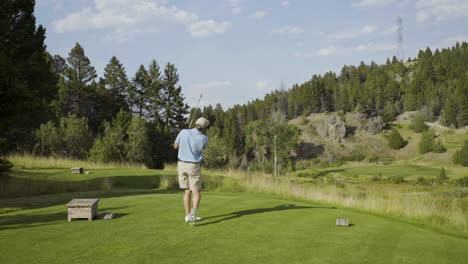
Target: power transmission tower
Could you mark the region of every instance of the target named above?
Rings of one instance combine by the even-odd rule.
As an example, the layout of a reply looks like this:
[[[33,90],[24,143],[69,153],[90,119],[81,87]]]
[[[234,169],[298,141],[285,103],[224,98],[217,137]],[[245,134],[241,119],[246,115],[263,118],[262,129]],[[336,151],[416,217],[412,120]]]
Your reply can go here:
[[[399,16],[397,20],[397,32],[396,30],[397,36],[397,57],[399,60],[404,62],[405,60],[404,50],[403,43],[403,21],[401,17]]]

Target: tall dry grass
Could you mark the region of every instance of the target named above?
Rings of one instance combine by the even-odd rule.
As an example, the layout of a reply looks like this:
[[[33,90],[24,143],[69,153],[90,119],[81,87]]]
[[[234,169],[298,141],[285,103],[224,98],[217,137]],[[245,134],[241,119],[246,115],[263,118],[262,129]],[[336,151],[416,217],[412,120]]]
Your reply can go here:
[[[14,164],[15,168],[34,169],[62,169],[76,167],[82,167],[86,169],[97,169],[120,168],[146,168],[143,164],[133,163],[125,163],[113,162],[107,163],[88,161],[73,159],[60,158],[49,156],[51,157],[45,157],[37,156],[30,154],[11,154],[5,157],[7,159]]]

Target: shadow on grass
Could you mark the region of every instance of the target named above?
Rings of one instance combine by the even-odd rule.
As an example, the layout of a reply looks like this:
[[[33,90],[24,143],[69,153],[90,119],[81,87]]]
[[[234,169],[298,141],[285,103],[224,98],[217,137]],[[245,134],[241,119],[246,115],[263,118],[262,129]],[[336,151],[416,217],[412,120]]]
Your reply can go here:
[[[71,181],[67,180],[48,179],[43,173],[28,173],[27,176],[20,177],[12,176],[0,179],[0,199],[4,198],[8,199],[13,198],[53,194],[78,192],[112,190],[115,189],[138,189],[145,190],[164,189],[170,191],[179,189],[177,179],[175,175],[159,175],[137,176],[128,175],[126,176],[115,176],[95,178],[79,180],[75,179]],[[1,207],[1,199],[0,204]]]
[[[0,216],[0,230],[19,229],[60,224],[67,222],[68,216],[67,210],[64,206],[64,210],[61,212],[49,213],[45,213],[45,210],[37,211],[29,213],[17,214],[14,215]],[[109,211],[123,209],[128,207],[112,207],[110,208],[104,208],[98,211]],[[118,218],[125,217],[129,213],[114,213],[114,218]],[[103,220],[98,217],[92,221]],[[82,219],[74,219],[71,221],[80,220],[84,220]]]
[[[230,220],[244,216],[249,215],[279,211],[291,210],[302,209],[337,209],[334,207],[325,207],[303,206],[297,206],[293,204],[284,204],[273,207],[267,208],[260,208],[238,211],[227,214],[212,216],[206,217],[201,221],[207,221],[205,220],[222,217],[221,219],[213,221],[206,223],[201,223],[196,226],[202,226],[219,223],[221,222]]]

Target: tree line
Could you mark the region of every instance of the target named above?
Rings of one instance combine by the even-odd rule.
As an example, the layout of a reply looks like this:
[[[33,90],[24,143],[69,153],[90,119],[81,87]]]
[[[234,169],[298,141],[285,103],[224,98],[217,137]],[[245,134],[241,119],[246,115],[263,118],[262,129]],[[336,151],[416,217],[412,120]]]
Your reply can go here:
[[[357,66],[343,66],[339,75],[333,72],[328,72],[323,75],[313,75],[311,79],[301,84],[295,84],[288,90],[278,89],[268,94],[262,99],[257,99],[246,104],[234,106],[223,113],[219,105],[214,109],[210,106],[197,110],[202,114],[214,120],[214,132],[210,136],[223,144],[216,144],[217,152],[230,153],[231,159],[226,157],[226,165],[230,162],[242,167],[243,157],[252,162],[263,161],[272,165],[271,156],[274,147],[273,140],[275,132],[270,134],[265,141],[257,136],[266,134],[261,130],[274,131],[265,124],[272,124],[279,112],[288,120],[300,116],[304,117],[313,113],[334,112],[354,112],[363,113],[369,117],[380,117],[385,124],[392,122],[396,116],[406,111],[420,110],[422,121],[439,121],[442,125],[458,128],[468,125],[468,43],[464,42],[453,47],[432,52],[430,48],[419,51],[417,58],[400,61],[395,57],[387,59],[386,64],[380,65],[372,62],[367,66],[363,61]],[[294,167],[294,148],[297,142],[284,149],[288,153],[281,158],[283,168]],[[444,152],[443,148],[438,141],[434,148],[437,152]],[[404,146],[403,142],[396,142],[395,149]],[[262,159],[257,158],[261,153],[266,156]],[[288,142],[287,138],[281,138],[281,142]],[[257,121],[265,122],[262,126]],[[257,140],[252,140],[252,135]],[[428,152],[424,149],[421,153]]]
[[[218,167],[225,166],[255,170],[272,171],[275,154],[281,171],[294,169],[296,152],[300,133],[298,129],[287,124],[287,120],[312,113],[333,112],[359,112],[371,117],[380,117],[387,124],[404,111],[420,110],[426,121],[438,120],[445,125],[457,128],[468,125],[468,44],[464,42],[453,47],[432,52],[429,48],[419,52],[418,57],[404,62],[393,58],[381,65],[371,62],[369,66],[362,62],[357,66],[344,65],[339,74],[328,72],[323,75],[313,75],[311,79],[301,84],[295,84],[289,89],[278,89],[259,99],[226,110],[219,104],[189,111],[179,84],[179,76],[176,66],[168,62],[162,69],[156,60],[151,60],[147,66],[141,65],[132,77],[128,77],[124,66],[114,55],[105,67],[103,77],[99,78],[82,46],[78,42],[70,51],[67,58],[50,54],[44,43],[46,30],[35,22],[33,1],[6,0],[1,2],[0,39],[2,43],[0,51],[0,112],[0,148],[1,152],[24,151],[33,152],[39,155],[51,155],[100,161],[141,162],[152,168],[161,168],[165,162],[174,161],[176,156],[171,147],[173,141],[180,129],[187,127],[187,115],[196,119],[201,114],[210,120],[211,126],[207,132],[210,142],[205,154],[205,162],[208,167]]]
[[[188,107],[184,100],[177,70],[174,64],[167,63],[162,70],[156,60],[152,60],[148,66],[141,65],[133,77],[129,78],[122,64],[114,55],[104,69],[104,78],[98,78],[95,70],[81,45],[77,42],[66,58],[48,53],[44,43],[46,30],[41,26],[36,27],[34,8],[35,1],[19,1],[9,0],[1,2],[0,38],[2,42],[0,53],[0,84],[2,88],[0,100],[0,140],[2,152],[21,151],[33,152],[40,155],[53,155],[70,158],[88,158],[102,161],[143,162],[150,167],[161,167],[167,160],[174,160],[170,142],[185,124]]]

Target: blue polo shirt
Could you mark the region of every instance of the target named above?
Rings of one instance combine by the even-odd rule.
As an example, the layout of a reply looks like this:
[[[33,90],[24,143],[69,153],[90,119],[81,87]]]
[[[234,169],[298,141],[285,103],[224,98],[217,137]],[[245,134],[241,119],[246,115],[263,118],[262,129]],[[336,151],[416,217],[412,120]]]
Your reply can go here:
[[[178,154],[178,159],[182,161],[193,162],[201,162],[203,159],[203,149],[208,145],[208,140],[207,136],[202,133],[195,128],[193,129],[183,129],[178,135],[174,143],[179,145]]]

